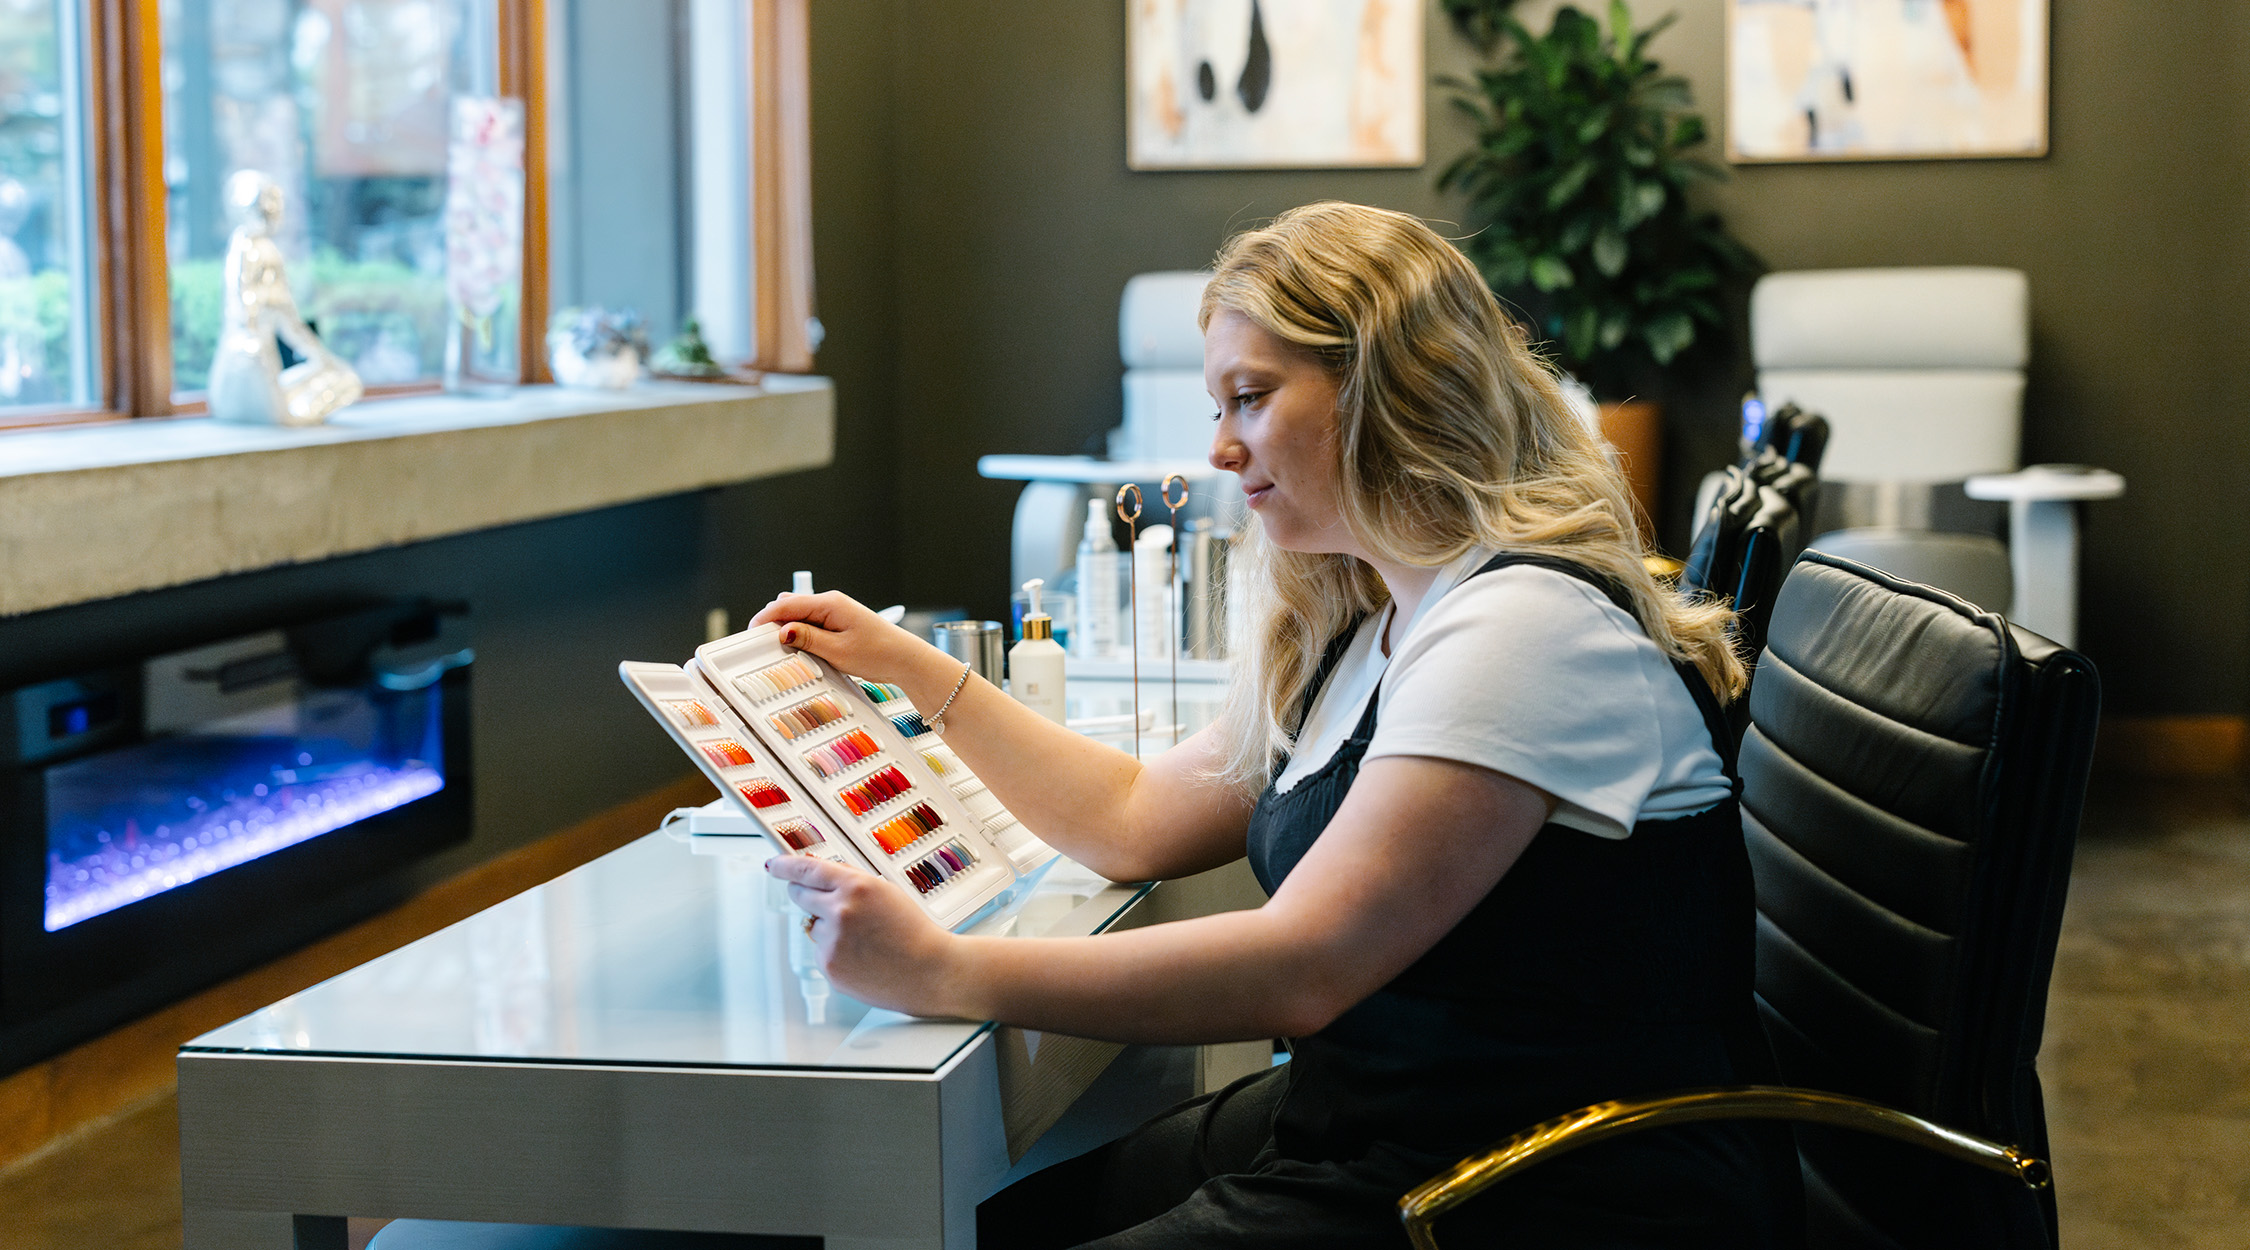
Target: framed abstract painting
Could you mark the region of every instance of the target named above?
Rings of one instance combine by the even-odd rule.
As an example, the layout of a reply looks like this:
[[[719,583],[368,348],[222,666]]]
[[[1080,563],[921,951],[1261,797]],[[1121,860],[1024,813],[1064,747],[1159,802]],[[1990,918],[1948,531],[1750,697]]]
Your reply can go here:
[[[1729,159],[1738,163],[1812,161],[2038,157],[2048,152],[2048,0],[1727,0],[1727,139]]]
[[[1416,0],[1128,0],[1128,167],[1137,170],[1258,168],[1413,167],[1424,163],[1424,4]]]

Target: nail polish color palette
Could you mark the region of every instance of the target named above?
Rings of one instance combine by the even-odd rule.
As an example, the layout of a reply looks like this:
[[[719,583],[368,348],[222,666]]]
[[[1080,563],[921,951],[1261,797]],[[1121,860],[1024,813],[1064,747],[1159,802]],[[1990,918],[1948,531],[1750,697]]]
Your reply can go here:
[[[747,722],[700,679],[678,665],[626,662],[619,666],[625,684],[721,791],[741,804],[779,847],[867,869],[870,865],[807,791],[781,764],[780,757],[752,732]]]
[[[848,677],[808,654],[781,646],[774,626],[762,626],[704,645],[687,666],[627,664],[620,671],[645,704],[780,848],[813,853],[868,869],[900,885],[949,928],[964,921],[1017,877],[1053,859],[1055,852],[1018,822],[946,745],[900,687]],[[713,725],[702,726],[693,713],[671,707],[669,694],[643,690],[636,682],[642,670],[664,670],[697,694]],[[752,756],[750,765],[727,765],[729,747]]]
[[[759,806],[766,793],[726,773],[727,792],[782,846],[794,850],[805,832],[785,823],[792,818],[850,848],[852,861],[899,885],[949,928],[964,921],[1014,881],[1018,872],[1008,853],[991,842],[981,818],[963,805],[910,743],[934,739],[911,701],[899,687],[847,677],[810,654],[781,646],[777,627],[762,626],[704,645],[680,674],[718,708],[719,729],[748,731],[732,744],[750,752],[765,779],[790,798],[788,805]],[[716,765],[719,746],[698,738],[690,744],[700,763]],[[666,723],[682,735],[691,732],[675,717]]]

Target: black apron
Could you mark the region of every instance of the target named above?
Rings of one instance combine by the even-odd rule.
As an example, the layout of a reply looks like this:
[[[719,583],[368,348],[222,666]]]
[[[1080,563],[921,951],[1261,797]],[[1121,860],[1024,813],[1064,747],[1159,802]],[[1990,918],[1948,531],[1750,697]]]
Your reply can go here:
[[[1641,821],[1620,841],[1548,823],[1488,895],[1438,943],[1398,977],[1316,1034],[1292,1040],[1288,1091],[1274,1120],[1274,1145],[1284,1157],[1308,1161],[1351,1161],[1379,1149],[1450,1160],[1482,1149],[1513,1131],[1592,1103],[1696,1087],[1770,1081],[1771,1064],[1753,1004],[1755,900],[1736,796],[1704,811],[1675,819]],[[1558,1158],[1509,1181],[1475,1204],[1500,1227],[1565,1224],[1603,1245],[1602,1218],[1618,1215],[1618,1245],[1652,1234],[1671,1244],[1748,1245],[1781,1244],[1797,1196],[1795,1151],[1779,1126],[1712,1125],[1642,1134]],[[1328,825],[1355,779],[1378,721],[1379,689],[1335,757],[1284,795],[1268,785],[1248,825],[1248,859],[1262,886],[1273,892]],[[1733,736],[1700,673],[1676,661],[1739,796]],[[1630,600],[1596,573],[1565,561],[1504,552],[1469,576],[1527,563],[1592,584],[1630,614]],[[1304,699],[1307,712],[1351,639],[1351,630],[1332,643]],[[1635,1194],[1647,1199],[1644,1210],[1621,1212]]]

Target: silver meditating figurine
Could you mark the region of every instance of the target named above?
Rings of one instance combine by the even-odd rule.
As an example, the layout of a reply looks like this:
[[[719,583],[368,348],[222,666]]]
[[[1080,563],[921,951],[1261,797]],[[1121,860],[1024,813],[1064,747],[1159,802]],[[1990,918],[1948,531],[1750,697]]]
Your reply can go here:
[[[223,325],[209,374],[208,408],[218,419],[297,426],[316,425],[363,394],[362,382],[351,366],[327,348],[301,318],[286,280],[284,259],[274,236],[284,207],[281,188],[259,171],[246,170],[235,173],[226,183],[225,200],[234,226],[225,263]],[[284,370],[276,336],[301,359]]]

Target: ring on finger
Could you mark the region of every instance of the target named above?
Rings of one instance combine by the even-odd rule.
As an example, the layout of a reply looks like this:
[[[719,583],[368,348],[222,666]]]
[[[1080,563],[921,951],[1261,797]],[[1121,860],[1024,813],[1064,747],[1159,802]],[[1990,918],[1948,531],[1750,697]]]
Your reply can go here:
[[[807,917],[802,924],[804,934],[808,937],[812,936],[814,926],[817,922],[818,917]]]

